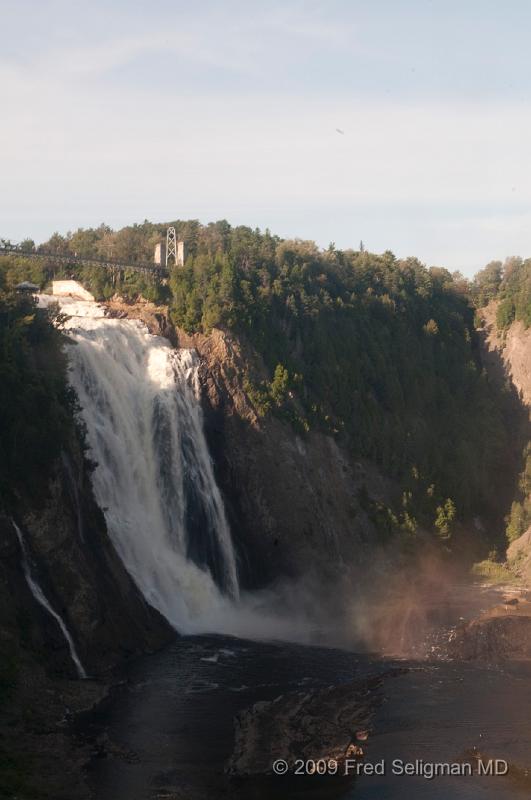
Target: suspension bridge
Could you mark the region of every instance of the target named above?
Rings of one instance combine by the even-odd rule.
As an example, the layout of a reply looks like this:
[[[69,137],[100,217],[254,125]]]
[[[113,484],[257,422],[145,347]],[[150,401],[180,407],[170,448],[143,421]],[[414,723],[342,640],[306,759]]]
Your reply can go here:
[[[174,227],[167,230],[166,242],[158,245],[155,250],[155,262],[143,262],[139,261],[129,262],[94,256],[80,256],[75,253],[65,252],[52,252],[40,247],[30,250],[12,242],[7,242],[0,239],[0,255],[15,255],[26,258],[43,260],[51,265],[58,264],[75,266],[100,267],[112,271],[114,275],[126,271],[140,272],[146,275],[163,279],[169,276],[170,260],[173,256],[175,266],[182,266],[185,258],[185,251],[184,242],[177,241]]]
[[[134,271],[162,278],[168,277],[169,271],[167,266],[149,262],[139,262],[129,263],[105,258],[81,256],[69,253],[61,253],[49,251],[40,248],[36,250],[28,250],[14,244],[0,245],[0,255],[16,255],[26,258],[43,260],[51,264],[78,265],[92,267],[101,267],[115,272],[128,271]]]

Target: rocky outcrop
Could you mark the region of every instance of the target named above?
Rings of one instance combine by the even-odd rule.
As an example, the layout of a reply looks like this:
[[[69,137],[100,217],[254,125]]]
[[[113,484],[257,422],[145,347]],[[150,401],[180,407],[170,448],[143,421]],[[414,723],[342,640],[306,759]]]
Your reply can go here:
[[[449,647],[449,653],[451,657],[468,660],[495,661],[506,659],[531,658],[531,614],[525,614],[519,615],[505,611],[505,614],[485,616],[475,620],[465,627],[459,630]]]
[[[526,329],[521,321],[513,322],[505,332],[498,331],[496,323],[497,301],[493,301],[479,312],[483,322],[483,356],[485,364],[489,372],[505,382],[507,378],[515,388],[521,400],[527,407],[531,409],[531,328]]]
[[[173,344],[177,346],[178,342],[175,329],[171,323],[169,317],[169,312],[167,306],[161,306],[144,300],[135,302],[130,301],[116,294],[113,298],[105,303],[107,315],[114,318],[121,319],[129,318],[141,320],[152,334],[162,336],[169,340]]]
[[[344,761],[363,757],[364,747],[369,735],[368,729],[378,701],[376,690],[381,684],[381,677],[364,682],[349,683],[306,692],[283,695],[272,701],[259,702],[239,714],[235,720],[235,741],[233,753],[226,767],[226,772],[233,777],[246,778],[275,774],[274,763],[279,760],[286,763],[287,768],[284,774],[288,777],[294,774],[297,761],[336,761],[338,766],[337,777],[344,775]]]

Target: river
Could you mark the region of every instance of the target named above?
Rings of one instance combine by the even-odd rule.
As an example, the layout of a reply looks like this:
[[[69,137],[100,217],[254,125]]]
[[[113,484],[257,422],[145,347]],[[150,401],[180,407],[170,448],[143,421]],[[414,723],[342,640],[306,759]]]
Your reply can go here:
[[[93,722],[93,734],[105,731],[102,752],[92,761],[89,778],[99,800],[164,800],[217,798],[269,800],[275,798],[351,798],[355,800],[421,800],[475,800],[529,797],[531,786],[523,772],[531,763],[531,666],[526,662],[509,662],[496,666],[446,660],[432,644],[427,649],[432,655],[422,658],[400,658],[335,648],[252,641],[224,636],[186,636],[159,653],[137,660],[128,670],[126,683],[117,691],[108,707]],[[359,679],[371,675],[384,675],[381,701],[366,749],[365,762],[384,763],[386,775],[364,775],[347,784],[329,783],[315,776],[299,784],[273,778],[266,783],[236,784],[224,776],[223,768],[233,746],[233,717],[238,711],[259,700],[273,699],[283,693]],[[508,776],[441,776],[433,778],[393,774],[393,760],[428,764],[472,759],[480,753],[486,758],[506,759],[510,763]],[[439,608],[427,642],[440,642],[464,611],[459,602],[467,594],[469,614],[488,607],[500,599],[501,591],[458,586],[450,601]]]

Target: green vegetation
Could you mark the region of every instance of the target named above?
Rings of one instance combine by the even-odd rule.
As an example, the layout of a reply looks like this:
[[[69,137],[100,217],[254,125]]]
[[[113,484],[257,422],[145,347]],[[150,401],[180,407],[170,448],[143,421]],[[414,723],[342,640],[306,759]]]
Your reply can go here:
[[[53,324],[56,320],[57,309],[52,307],[49,311],[39,310],[31,297],[18,295],[0,288],[0,500],[8,500],[15,486],[29,488],[35,493],[48,466],[57,455],[73,429],[74,396],[67,386],[65,374],[66,365],[61,350],[61,334]],[[5,285],[0,272],[0,287]]]
[[[448,498],[444,504],[437,507],[436,512],[435,526],[441,539],[445,540],[450,538],[452,531],[452,525],[455,519],[456,513],[456,507],[452,500]]]
[[[502,262],[498,261],[492,261],[476,274],[471,288],[473,297],[478,307],[482,307],[488,304],[492,300],[496,298],[501,284],[503,272]]]
[[[521,320],[527,329],[531,324],[531,259],[522,260],[518,257],[511,257],[506,260],[502,267],[502,262],[492,262],[477,274],[472,285],[472,289],[475,301],[478,307],[484,306],[491,300],[495,299],[499,301],[496,318],[498,330],[506,330],[514,320]]]
[[[10,255],[0,257],[0,292],[13,291],[15,285],[23,281],[28,281],[37,285],[42,289],[45,285],[47,281],[47,275],[46,268],[40,260],[26,258],[19,256]]]
[[[357,251],[337,251],[333,246],[323,253],[311,242],[287,242],[251,229],[225,229],[215,253],[204,230],[184,269],[175,270],[171,278],[173,322],[191,332],[220,326],[244,335],[262,356],[271,375],[270,382],[258,381],[253,374],[246,375],[246,388],[259,413],[291,414],[301,430],[325,430],[341,438],[354,454],[365,456],[378,463],[386,473],[399,478],[412,496],[408,516],[411,524],[426,523],[443,539],[451,537],[454,516],[465,514],[489,502],[491,480],[507,439],[501,413],[477,359],[472,309],[461,279],[441,269],[427,269],[415,259],[399,261],[390,253],[379,256]]]
[[[506,519],[507,526],[506,531],[507,540],[510,543],[521,536],[531,524],[531,444],[528,442],[524,452],[525,464],[519,480],[517,497],[512,503],[510,512]]]
[[[517,583],[517,578],[506,564],[489,558],[473,565],[471,572],[474,577],[485,581],[492,584],[496,584]]]
[[[498,326],[505,328],[515,319],[522,321],[526,328],[531,325],[531,260],[511,259],[505,266],[503,282],[500,287],[500,305],[498,311]]]
[[[284,241],[269,233],[219,222],[204,226],[193,220],[158,224],[146,222],[114,232],[105,225],[60,237],[57,233],[43,246],[49,250],[106,257],[129,262],[151,260],[155,244],[163,238],[168,224],[176,226],[177,238],[186,240],[188,255],[185,267],[173,269],[168,286],[152,283],[141,275],[114,275],[102,269],[62,268],[62,274],[79,278],[101,299],[116,293],[168,302],[173,323],[189,332],[208,332],[214,327],[224,328],[247,340],[262,358],[269,377],[250,369],[242,376],[244,389],[260,415],[275,414],[289,421],[301,433],[317,429],[337,436],[355,457],[367,457],[400,482],[405,496],[401,508],[392,510],[396,523],[386,514],[385,526],[414,532],[420,523],[446,544],[452,538],[458,520],[489,509],[493,502],[491,486],[508,444],[501,403],[479,364],[468,283],[460,276],[439,268],[428,269],[414,258],[399,260],[390,252],[374,256],[363,249],[339,251],[332,244],[324,253],[311,241]],[[500,263],[492,262],[474,287],[474,296],[486,301],[500,289],[503,271]],[[51,277],[50,269],[44,266],[43,281]]]

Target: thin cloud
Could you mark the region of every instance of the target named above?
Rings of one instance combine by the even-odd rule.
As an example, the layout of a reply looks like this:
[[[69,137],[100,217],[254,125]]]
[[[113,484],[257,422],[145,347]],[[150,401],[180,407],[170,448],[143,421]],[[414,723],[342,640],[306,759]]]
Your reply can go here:
[[[523,87],[521,97],[494,94],[493,83],[477,72],[475,42],[457,43],[455,61],[447,62],[448,44],[422,38],[422,18],[394,14],[390,3],[384,18],[369,4],[362,15],[358,4],[309,2],[283,4],[203,3],[200,12],[187,4],[152,0],[149,12],[138,3],[74,5],[57,2],[12,4],[4,17],[7,45],[0,54],[0,107],[7,109],[0,131],[0,171],[4,186],[0,201],[1,236],[29,235],[28,220],[33,220],[34,236],[107,218],[111,222],[205,214],[253,224],[344,246],[368,239],[373,249],[389,249],[454,266],[491,246],[498,252],[504,239],[516,242],[506,250],[523,252],[530,225],[521,210],[531,206],[531,163],[528,158],[531,115]],[[484,86],[472,102],[461,94],[462,85],[482,79]],[[521,74],[531,58],[524,48],[514,48]],[[24,26],[24,47],[14,47],[20,27]],[[440,10],[452,35],[449,12]],[[499,47],[499,37],[493,35],[491,47]],[[419,47],[407,49],[414,38]]]

